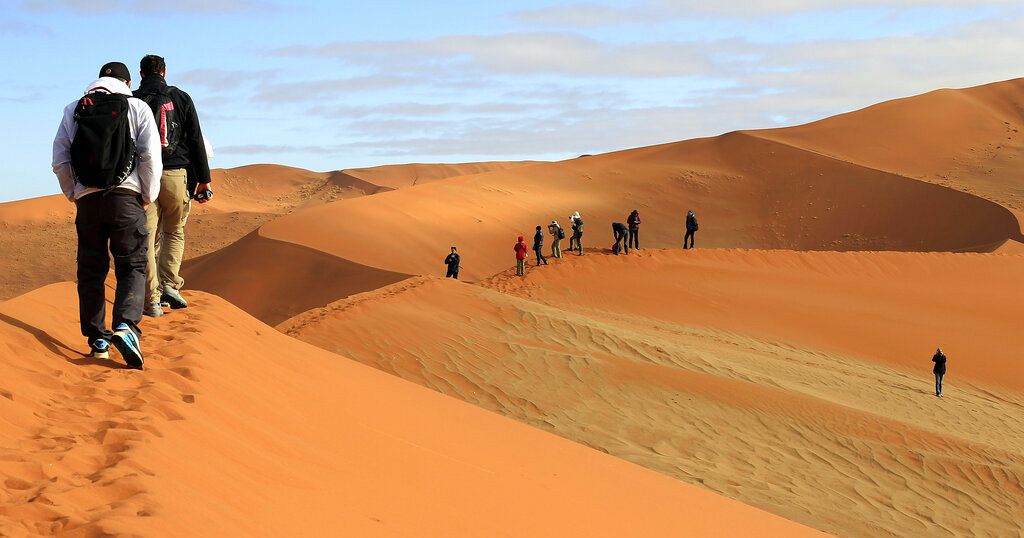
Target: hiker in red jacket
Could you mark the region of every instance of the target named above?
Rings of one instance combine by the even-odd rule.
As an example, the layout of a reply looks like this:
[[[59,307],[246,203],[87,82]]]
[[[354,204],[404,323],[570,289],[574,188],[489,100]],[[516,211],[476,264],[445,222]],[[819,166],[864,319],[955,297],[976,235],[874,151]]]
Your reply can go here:
[[[516,276],[525,276],[525,263],[528,256],[528,248],[525,243],[524,236],[520,235],[514,248],[516,255],[517,264],[516,269]]]

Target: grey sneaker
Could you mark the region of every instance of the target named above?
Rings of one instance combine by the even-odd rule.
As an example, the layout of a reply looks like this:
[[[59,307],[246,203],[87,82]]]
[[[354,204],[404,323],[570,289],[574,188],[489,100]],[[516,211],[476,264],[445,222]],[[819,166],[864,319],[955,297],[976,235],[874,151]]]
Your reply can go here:
[[[149,317],[154,318],[162,316],[164,313],[160,303],[156,302],[152,302],[143,310],[143,315]]]
[[[178,291],[172,287],[166,286],[160,298],[161,303],[167,303],[171,309],[178,309],[187,308],[188,304],[186,300],[182,297]]]

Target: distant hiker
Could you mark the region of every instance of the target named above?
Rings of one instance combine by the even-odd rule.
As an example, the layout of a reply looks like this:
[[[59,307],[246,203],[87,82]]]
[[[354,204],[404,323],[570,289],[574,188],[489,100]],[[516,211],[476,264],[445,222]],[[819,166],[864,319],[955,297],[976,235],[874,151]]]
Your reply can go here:
[[[615,239],[615,243],[612,249],[614,254],[618,255],[620,251],[624,251],[625,254],[628,254],[628,243],[627,245],[628,230],[626,225],[622,223],[617,222],[612,224],[613,233]]]
[[[146,316],[155,317],[163,315],[162,304],[174,309],[187,308],[187,303],[178,291],[185,285],[179,273],[184,254],[185,240],[185,227],[192,199],[204,204],[212,193],[209,186],[211,179],[207,152],[195,106],[190,96],[181,90],[166,83],[166,62],[161,56],[147,55],[140,62],[141,82],[134,95],[148,104],[157,122],[162,150],[163,173],[160,179],[160,193],[147,210],[147,228],[149,232],[149,252],[147,263]]]
[[[516,269],[516,276],[525,276],[525,263],[528,256],[528,250],[524,240],[524,236],[520,235],[516,244],[514,247],[517,262]]]
[[[543,262],[544,266],[548,264],[547,259],[543,255],[543,238],[542,227],[538,225],[536,228],[536,232],[534,237],[533,248],[537,257],[537,266],[540,266]]]
[[[98,79],[87,87],[84,97],[67,105],[53,144],[52,166],[65,196],[76,205],[77,273],[81,332],[88,340],[94,358],[108,358],[110,343],[118,350],[129,367],[143,368],[140,328],[146,284],[147,242],[146,207],[159,196],[162,169],[159,132],[150,108],[142,101],[131,97],[129,69],[121,62],[111,62],[101,68]],[[108,248],[114,259],[116,286],[113,304],[113,333],[106,326],[105,280],[109,271]]]
[[[451,253],[445,258],[444,262],[447,266],[447,271],[446,278],[453,278],[458,280],[460,261],[460,256],[457,252],[457,248],[453,245],[451,248]]]
[[[554,258],[558,259],[562,258],[560,244],[561,240],[565,238],[565,230],[553,219],[548,226],[548,230],[552,237],[552,243],[551,254]]]
[[[570,241],[570,252],[577,248],[579,252],[579,256],[583,254],[582,243],[583,228],[584,222],[577,210],[570,218],[572,234]]]
[[[639,249],[639,243],[638,234],[641,221],[638,210],[634,209],[627,218],[628,231],[629,235],[628,240],[628,247]]]
[[[946,372],[946,366],[947,358],[941,349],[942,348],[937,348],[936,352],[932,359],[934,363],[933,372],[935,376],[935,389],[937,397],[942,397],[942,384],[944,376]]]
[[[694,248],[694,236],[698,229],[698,223],[693,211],[688,211],[686,219],[686,232],[684,238],[684,249],[690,248]],[[689,241],[689,248],[687,245]]]

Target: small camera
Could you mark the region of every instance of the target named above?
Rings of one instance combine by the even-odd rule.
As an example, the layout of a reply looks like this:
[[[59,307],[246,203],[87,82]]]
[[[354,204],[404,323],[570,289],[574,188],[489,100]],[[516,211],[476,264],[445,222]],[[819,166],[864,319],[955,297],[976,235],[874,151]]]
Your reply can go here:
[[[212,190],[203,191],[196,193],[193,197],[193,199],[200,203],[205,202],[211,199],[214,194]]]

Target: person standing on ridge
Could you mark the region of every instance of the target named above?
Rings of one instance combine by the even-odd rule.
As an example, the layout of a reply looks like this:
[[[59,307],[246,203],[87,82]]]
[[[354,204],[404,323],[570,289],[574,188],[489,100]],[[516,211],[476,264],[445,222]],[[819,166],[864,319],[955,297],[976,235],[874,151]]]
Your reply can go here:
[[[64,196],[76,205],[77,273],[81,333],[87,338],[92,357],[108,359],[111,343],[117,349],[129,367],[142,369],[141,332],[138,325],[141,320],[145,293],[148,239],[145,208],[159,196],[162,166],[158,128],[149,107],[142,101],[131,97],[129,69],[121,62],[111,62],[101,68],[98,79],[88,86],[83,97],[67,105],[53,144],[52,166]],[[106,326],[105,282],[110,264],[109,251],[113,255],[116,281],[113,305],[113,333]]]
[[[458,281],[460,262],[460,256],[457,252],[457,248],[453,245],[451,248],[451,253],[445,258],[444,262],[447,267],[447,271],[446,278],[453,278]]]
[[[540,266],[543,262],[544,266],[548,264],[547,259],[543,255],[542,248],[543,250],[543,238],[542,227],[538,225],[533,239],[533,249],[537,257],[537,266]]]
[[[570,217],[571,227],[573,234],[570,240],[570,253],[574,248],[578,250],[581,257],[583,253],[582,245],[583,225],[584,224],[579,212],[577,211]]]
[[[520,235],[514,249],[516,256],[516,276],[525,276],[525,265],[528,254],[528,250],[525,244],[524,236]]]
[[[549,233],[553,236],[552,243],[552,257],[558,259],[562,258],[560,244],[561,240],[565,238],[565,233],[563,228],[553,219],[548,226]]]
[[[632,248],[639,249],[639,244],[638,233],[641,222],[640,216],[638,210],[634,209],[627,218],[628,232],[629,235],[628,239],[627,246]]]
[[[628,233],[626,224],[617,222],[612,224],[613,233],[615,239],[615,243],[612,249],[614,254],[618,255],[620,251],[624,251],[625,254],[628,254],[628,243],[627,239]]]
[[[934,362],[933,372],[935,376],[935,391],[937,397],[942,397],[942,384],[944,376],[946,373],[946,365],[947,359],[940,346],[931,360]]]
[[[686,232],[684,238],[684,249],[690,248],[694,248],[694,238],[695,234],[698,230],[698,225],[697,220],[693,211],[688,211],[685,224],[686,226]],[[689,241],[689,247],[686,245]]]
[[[147,55],[140,62],[141,82],[134,95],[149,105],[157,122],[162,150],[163,173],[160,179],[160,195],[147,209],[147,228],[149,232],[149,248],[145,316],[157,317],[163,314],[162,303],[173,309],[187,308],[187,301],[179,294],[184,282],[179,273],[185,246],[185,228],[192,198],[204,204],[212,193],[209,186],[211,179],[207,150],[194,104],[190,96],[181,90],[166,83],[166,62],[161,56]]]

